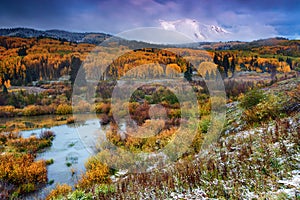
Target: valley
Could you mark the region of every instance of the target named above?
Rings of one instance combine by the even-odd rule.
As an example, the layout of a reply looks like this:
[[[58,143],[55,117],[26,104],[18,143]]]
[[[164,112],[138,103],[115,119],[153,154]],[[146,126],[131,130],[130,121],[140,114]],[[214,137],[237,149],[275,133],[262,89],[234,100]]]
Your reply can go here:
[[[249,42],[215,42],[188,44],[184,46],[148,44],[116,38],[103,43],[108,35],[93,35],[102,42],[89,42],[85,38],[92,35],[53,30],[42,32],[31,29],[0,29],[0,38],[0,199],[197,199],[300,199],[299,177],[300,163],[299,151],[300,73],[299,40],[290,40],[283,38],[274,38]]]

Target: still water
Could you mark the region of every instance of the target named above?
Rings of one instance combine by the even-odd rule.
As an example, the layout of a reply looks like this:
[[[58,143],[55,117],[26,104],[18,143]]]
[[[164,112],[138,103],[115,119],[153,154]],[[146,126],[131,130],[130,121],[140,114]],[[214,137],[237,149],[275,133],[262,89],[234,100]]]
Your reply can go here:
[[[32,135],[39,135],[42,131],[49,130],[53,131],[56,136],[52,142],[52,146],[47,149],[43,152],[38,154],[37,159],[41,159],[48,160],[53,159],[54,163],[48,166],[48,181],[52,182],[54,183],[48,185],[37,193],[30,195],[29,199],[36,197],[42,197],[44,196],[59,183],[61,184],[65,183],[74,186],[78,179],[85,169],[84,165],[88,158],[95,153],[95,148],[105,137],[105,132],[108,126],[100,126],[99,119],[86,115],[79,123],[68,125],[55,126],[48,128],[44,128],[20,132],[23,137],[29,137]]]

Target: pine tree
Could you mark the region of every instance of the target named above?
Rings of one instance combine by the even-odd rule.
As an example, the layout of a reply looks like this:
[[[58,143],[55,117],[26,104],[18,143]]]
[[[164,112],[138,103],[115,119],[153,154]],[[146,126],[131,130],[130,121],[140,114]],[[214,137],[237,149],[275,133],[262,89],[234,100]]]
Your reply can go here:
[[[184,73],[184,77],[187,81],[191,81],[192,79],[192,68],[189,63],[187,66],[187,69]]]
[[[222,64],[224,68],[224,73],[226,79],[228,76],[228,71],[230,66],[228,58],[228,55],[225,55],[223,59],[223,63]]]
[[[71,63],[70,78],[71,84],[73,85],[75,81],[75,79],[77,79],[76,83],[78,86],[82,86],[86,84],[86,75],[85,71],[83,67],[81,67],[82,61],[77,57],[72,57]]]
[[[231,61],[230,70],[232,74],[232,78],[234,75],[236,66],[235,65],[235,58],[233,57]]]
[[[215,53],[214,56],[213,60],[215,64],[220,65],[220,63],[217,53]]]
[[[287,56],[286,63],[288,63],[289,64],[291,69],[293,69],[292,66],[293,68],[292,63],[292,59],[288,57]]]

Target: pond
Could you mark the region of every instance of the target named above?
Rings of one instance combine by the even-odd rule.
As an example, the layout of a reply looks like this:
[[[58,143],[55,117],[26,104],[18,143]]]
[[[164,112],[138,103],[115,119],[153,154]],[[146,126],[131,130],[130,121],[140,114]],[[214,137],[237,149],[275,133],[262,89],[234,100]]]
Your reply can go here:
[[[100,142],[100,138],[105,138],[105,132],[108,126],[104,126],[99,123],[99,119],[94,117],[91,115],[85,115],[79,120],[83,123],[78,124],[64,125],[55,126],[48,128],[44,128],[26,131],[21,131],[20,134],[24,137],[29,137],[32,135],[39,135],[42,131],[49,130],[53,131],[56,135],[52,143],[52,146],[47,149],[43,152],[38,154],[37,159],[41,159],[48,160],[53,159],[54,163],[48,166],[48,181],[53,182],[37,192],[27,197],[29,199],[39,197],[43,197],[59,183],[61,184],[65,183],[74,186],[80,175],[86,170],[84,165],[88,158],[95,152],[95,148],[98,142]]]

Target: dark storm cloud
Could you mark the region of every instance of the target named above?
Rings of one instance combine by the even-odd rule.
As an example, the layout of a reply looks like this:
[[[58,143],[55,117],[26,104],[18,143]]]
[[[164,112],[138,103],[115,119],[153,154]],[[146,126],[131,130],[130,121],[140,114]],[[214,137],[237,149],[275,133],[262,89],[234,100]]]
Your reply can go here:
[[[64,6],[60,6],[57,1],[44,1],[42,2],[37,0],[35,1],[24,1],[2,0],[0,8],[0,22],[2,26],[8,26],[6,27],[15,26],[37,26],[41,27],[54,26],[57,24],[63,25],[61,20],[63,16],[65,21],[67,17],[66,12],[68,12],[68,8]]]
[[[14,27],[18,26],[45,29],[51,29],[55,28],[76,31],[102,31],[110,33],[116,33],[133,28],[148,26],[159,26],[159,20],[167,20],[171,21],[186,18],[195,19],[202,23],[219,25],[229,29],[237,34],[264,36],[276,34],[281,35],[297,35],[300,31],[298,19],[300,18],[300,5],[298,0],[266,0],[232,0],[228,1],[220,0],[173,0],[169,1],[159,0],[88,0],[84,1],[74,0],[55,0],[43,1],[39,0],[27,1],[2,0],[0,6],[0,27]]]

